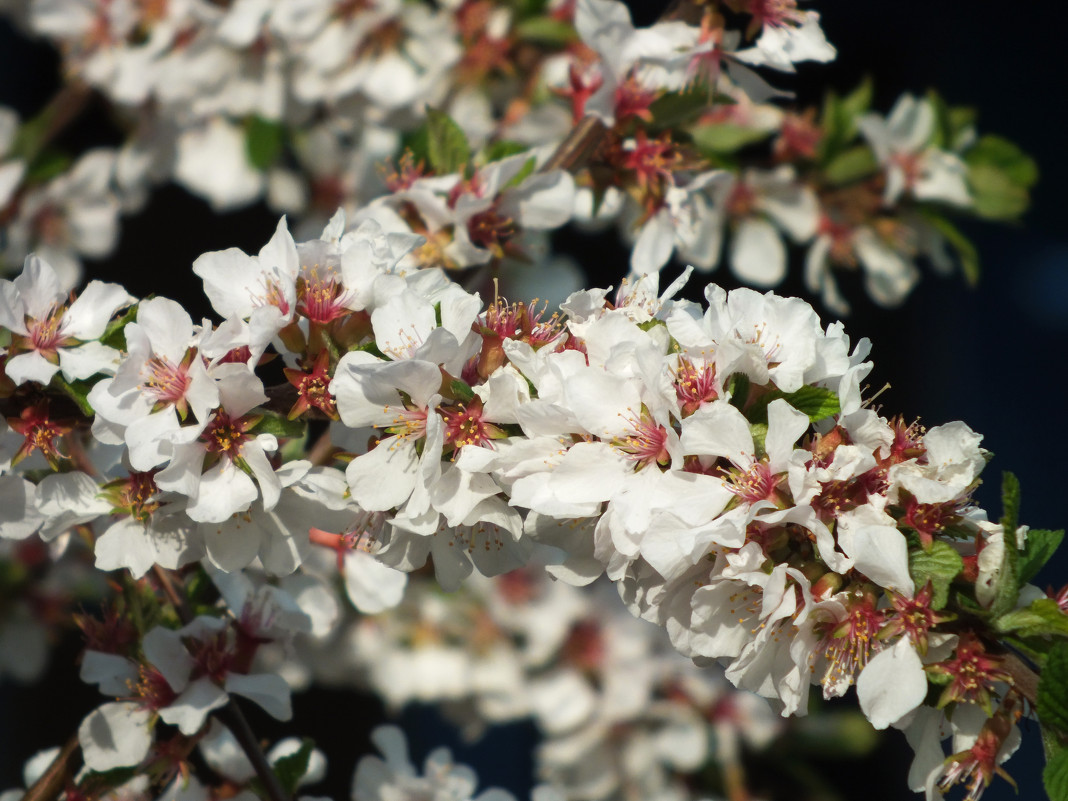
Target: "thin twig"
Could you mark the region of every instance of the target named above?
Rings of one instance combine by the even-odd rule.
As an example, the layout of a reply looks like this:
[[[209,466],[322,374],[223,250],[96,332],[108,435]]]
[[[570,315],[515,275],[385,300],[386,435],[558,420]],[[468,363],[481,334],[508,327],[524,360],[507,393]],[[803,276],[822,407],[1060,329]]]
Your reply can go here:
[[[290,801],[289,797],[265,755],[248,722],[235,699],[231,697],[229,704],[212,714],[230,730],[252,765],[271,801]]]
[[[183,625],[190,623],[194,617],[192,611],[189,606],[187,598],[176,588],[167,571],[158,565],[154,565],[152,569],[157,581],[178,615]]]
[[[557,169],[573,171],[582,167],[601,143],[608,130],[601,118],[587,114],[571,131],[541,168],[542,173]]]
[[[57,798],[74,776],[78,767],[78,757],[80,753],[80,744],[76,733],[70,738],[50,765],[40,777],[27,791],[23,797],[22,801],[52,801]]]

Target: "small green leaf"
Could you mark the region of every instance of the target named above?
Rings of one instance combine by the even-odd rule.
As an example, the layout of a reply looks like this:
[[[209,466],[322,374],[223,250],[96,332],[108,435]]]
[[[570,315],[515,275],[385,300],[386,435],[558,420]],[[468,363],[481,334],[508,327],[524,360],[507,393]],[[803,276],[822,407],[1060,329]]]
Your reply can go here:
[[[946,240],[957,253],[966,281],[973,286],[977,284],[980,276],[978,252],[975,246],[955,225],[932,209],[923,209],[922,213],[924,217]]]
[[[1029,207],[1030,199],[1027,189],[1013,182],[1006,172],[995,166],[983,164],[969,166],[968,178],[973,198],[972,211],[980,217],[996,220],[1014,220],[1021,216]]]
[[[766,456],[766,439],[768,431],[768,425],[765,423],[751,423],[749,427],[754,446],[754,454],[758,460]]]
[[[831,711],[824,709],[819,713],[796,719],[790,735],[791,745],[806,754],[822,758],[845,757],[861,757],[871,752],[879,742],[879,735],[863,715],[856,711]]]
[[[280,438],[303,438],[306,433],[306,423],[299,419],[290,421],[286,416],[273,412],[264,411],[260,421],[250,429],[250,433],[255,435],[267,433]]]
[[[43,183],[65,172],[71,166],[73,159],[67,154],[55,150],[47,149],[38,155],[35,161],[28,170],[24,179],[26,183]]]
[[[867,145],[857,145],[843,152],[831,160],[824,169],[824,175],[828,183],[835,185],[843,185],[855,182],[875,173],[879,166],[872,151]]]
[[[909,570],[917,588],[921,588],[931,581],[933,592],[931,607],[936,610],[941,609],[947,604],[949,586],[963,568],[963,561],[959,553],[948,544],[940,541],[934,541],[929,551],[917,550],[909,553]]]
[[[274,762],[273,767],[278,779],[289,796],[294,796],[300,781],[307,773],[311,755],[315,746],[314,741],[309,738],[304,738],[298,751],[280,758]]]
[[[1068,637],[1068,615],[1061,611],[1056,601],[1049,598],[1035,599],[1030,606],[1006,613],[995,620],[994,625],[997,630],[1004,633],[1013,632],[1022,637],[1044,636],[1048,635]]]
[[[839,413],[841,409],[839,399],[835,391],[827,388],[804,385],[795,392],[787,393],[782,396],[791,406],[807,415],[813,423]]]
[[[530,147],[522,143],[510,140],[496,140],[486,146],[482,152],[482,163],[489,163],[503,159],[507,157],[528,151]]]
[[[103,334],[100,338],[100,342],[105,345],[120,350],[126,350],[126,342],[124,331],[127,324],[136,320],[139,304],[135,303],[126,309],[120,316],[115,318],[108,323]]]
[[[465,382],[459,379],[453,379],[450,383],[450,389],[454,397],[458,400],[465,402],[469,402],[475,398],[475,394],[472,388]]]
[[[1060,729],[1062,733],[1068,733],[1068,643],[1060,642],[1050,652],[1042,671],[1037,694],[1037,710],[1040,720],[1044,726],[1053,726]]]
[[[993,135],[984,135],[965,153],[965,160],[970,166],[985,165],[997,168],[1006,175],[1011,182],[1025,188],[1030,188],[1036,183],[1039,174],[1036,162],[1014,143],[1001,137]]]
[[[64,379],[61,373],[57,372],[51,380],[51,384],[62,392],[76,404],[82,413],[91,418],[95,416],[95,411],[86,398],[94,384],[85,380],[77,380],[70,382]]]
[[[1061,748],[1053,752],[1043,771],[1043,782],[1050,801],[1068,801],[1068,749]]]
[[[844,123],[846,138],[852,138],[856,131],[856,122],[858,118],[869,110],[873,96],[873,83],[870,76],[865,76],[855,90],[842,98],[839,108],[840,121]]]
[[[1051,531],[1047,530],[1033,529],[1028,531],[1027,538],[1023,552],[1019,554],[1018,569],[1019,580],[1022,585],[1030,582],[1053,555],[1060,545],[1064,537],[1064,530]]]
[[[738,150],[747,145],[762,141],[770,136],[770,131],[730,124],[703,124],[693,128],[691,132],[695,144],[699,150],[715,153],[731,153]]]
[[[459,172],[471,162],[470,148],[462,128],[446,113],[428,106],[427,111],[428,141],[427,146],[429,164],[438,175],[447,175]]]
[[[396,154],[398,159],[406,152],[411,154],[414,163],[419,165],[420,161],[425,164],[429,163],[429,125],[425,123],[417,128],[402,135],[400,151]]]
[[[536,165],[536,157],[531,157],[524,163],[522,168],[508,181],[501,190],[519,186],[522,182],[534,172]]]
[[[656,100],[650,105],[649,110],[653,117],[654,124],[658,129],[675,128],[687,122],[691,121],[711,105],[711,95],[707,86],[698,86],[682,92],[668,92]]]
[[[996,618],[1007,613],[1014,608],[1019,594],[1018,557],[1018,550],[1016,546],[1016,532],[1018,524],[1020,503],[1020,488],[1018,479],[1010,472],[1005,472],[1003,476],[1002,491],[1003,515],[1001,521],[1004,539],[1003,557],[995,589],[995,596],[990,608],[991,614]]]
[[[727,383],[727,390],[730,395],[730,403],[740,410],[744,410],[745,405],[749,395],[750,387],[750,381],[747,375],[743,373],[735,373],[729,379]]]
[[[514,31],[519,39],[529,41],[537,44],[562,47],[575,41],[579,38],[576,30],[573,25],[567,22],[546,16],[528,18],[516,25]]]
[[[264,119],[258,116],[250,116],[245,123],[246,153],[250,164],[260,170],[265,170],[274,164],[281,154],[284,142],[285,130],[280,122]]]

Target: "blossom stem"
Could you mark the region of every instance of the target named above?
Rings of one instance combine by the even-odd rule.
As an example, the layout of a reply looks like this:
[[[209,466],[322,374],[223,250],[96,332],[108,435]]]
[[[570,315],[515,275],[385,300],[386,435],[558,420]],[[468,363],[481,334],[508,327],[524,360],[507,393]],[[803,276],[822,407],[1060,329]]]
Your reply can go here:
[[[228,704],[213,715],[230,730],[256,772],[270,801],[290,801],[289,797],[265,755],[248,722],[235,699],[231,698]]]
[[[57,798],[76,773],[78,757],[81,747],[76,733],[70,738],[50,765],[38,779],[27,791],[23,797],[22,801],[52,801]]]
[[[154,575],[162,590],[174,608],[183,625],[190,623],[194,618],[192,611],[189,607],[187,599],[179,592],[167,571],[158,565],[154,565],[152,569]]]
[[[575,126],[542,167],[541,172],[547,172],[558,169],[573,171],[582,167],[600,144],[608,130],[600,118],[593,115],[587,115]]]

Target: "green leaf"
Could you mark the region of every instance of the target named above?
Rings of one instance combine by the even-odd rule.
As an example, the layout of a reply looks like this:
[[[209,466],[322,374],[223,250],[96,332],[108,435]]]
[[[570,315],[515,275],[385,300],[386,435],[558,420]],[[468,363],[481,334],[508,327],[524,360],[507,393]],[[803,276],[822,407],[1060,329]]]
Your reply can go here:
[[[1036,162],[1014,143],[997,135],[984,135],[965,153],[965,159],[969,166],[984,165],[998,168],[1013,183],[1025,188],[1030,188],[1036,183],[1039,174]]]
[[[839,399],[835,391],[827,388],[804,385],[795,392],[787,393],[782,396],[791,406],[807,415],[813,423],[839,413],[841,409]]]
[[[879,735],[863,715],[855,711],[831,711],[823,709],[818,713],[794,720],[790,736],[790,745],[805,754],[822,758],[845,757],[861,757],[871,752],[879,742]]]
[[[872,150],[866,145],[857,145],[843,152],[831,160],[824,168],[824,176],[828,183],[835,185],[843,185],[852,183],[875,173],[879,167]]]
[[[997,630],[1004,633],[1013,632],[1022,637],[1044,636],[1048,635],[1068,637],[1068,615],[1061,611],[1056,601],[1049,598],[1035,599],[1030,606],[1006,613],[995,620],[994,625]]]
[[[482,152],[482,163],[488,163],[500,160],[519,153],[527,152],[531,147],[522,143],[510,140],[496,140],[485,147]]]
[[[766,439],[768,431],[768,425],[765,423],[751,423],[749,427],[754,446],[754,454],[758,460],[762,458],[766,455]]]
[[[942,609],[947,603],[950,584],[963,568],[963,561],[959,553],[948,544],[936,540],[928,551],[918,550],[909,553],[909,570],[917,588],[921,588],[931,581],[933,592],[931,607],[936,610]]]
[[[520,39],[543,45],[556,46],[562,47],[575,41],[579,38],[576,30],[572,24],[552,17],[540,16],[524,20],[515,26],[514,32]]]
[[[43,183],[65,172],[70,166],[73,160],[70,155],[55,150],[47,149],[38,155],[34,162],[28,169],[24,181],[28,183]]]
[[[699,150],[715,153],[731,153],[738,150],[747,145],[755,143],[770,137],[770,131],[730,124],[703,124],[693,128],[691,132],[695,144]]]
[[[1002,170],[991,165],[979,164],[969,167],[968,178],[973,198],[972,211],[980,217],[996,220],[1015,220],[1029,208],[1030,198],[1026,188],[1012,182],[1011,178]]]
[[[854,91],[842,98],[830,91],[825,95],[820,123],[824,131],[818,147],[820,164],[825,164],[839,154],[856,136],[858,119],[870,108],[872,97],[872,83],[870,77],[866,77]]]
[[[307,773],[311,755],[315,746],[314,741],[309,738],[304,738],[298,751],[280,758],[274,762],[273,767],[278,779],[289,796],[294,796],[300,781]]]
[[[85,380],[76,380],[70,383],[64,379],[61,373],[57,372],[51,380],[51,384],[62,392],[76,404],[81,412],[90,418],[95,416],[95,411],[86,398],[94,384]]]
[[[126,342],[124,331],[127,324],[136,320],[139,304],[135,303],[127,308],[120,316],[115,318],[108,323],[100,339],[101,344],[121,350],[126,350]]]
[[[471,152],[465,134],[458,124],[446,113],[428,106],[427,111],[428,141],[428,158],[430,166],[438,175],[446,175],[456,173],[471,162]]]
[[[946,240],[957,253],[966,281],[973,286],[977,284],[980,276],[978,252],[975,246],[954,224],[931,209],[924,209],[922,212],[924,217]]]
[[[522,167],[502,188],[502,190],[518,186],[528,177],[534,172],[536,165],[536,158],[532,156],[524,163]]]
[[[258,435],[264,433],[273,435],[279,438],[303,438],[306,433],[306,422],[299,419],[290,421],[286,416],[273,412],[263,411],[261,420],[250,429],[250,433]]]
[[[1024,549],[1018,556],[1018,574],[1021,585],[1029,583],[1053,555],[1060,545],[1064,537],[1064,530],[1051,531],[1047,530],[1033,529],[1028,532]]]
[[[743,410],[749,395],[750,387],[750,381],[747,375],[743,373],[736,373],[729,377],[727,384],[727,390],[730,395],[730,403],[740,410]]]
[[[475,398],[475,394],[472,388],[465,382],[459,379],[453,379],[450,384],[450,389],[453,396],[458,400],[465,402],[469,402]]]
[[[817,422],[840,412],[841,408],[836,392],[830,389],[805,385],[795,392],[785,393],[779,390],[772,391],[760,396],[745,412],[748,419],[752,422],[767,422],[767,408],[774,400],[783,399],[796,409],[806,414],[812,422]]]
[[[1050,652],[1042,671],[1037,693],[1037,710],[1040,720],[1044,726],[1053,726],[1060,729],[1062,733],[1068,733],[1068,643],[1059,642]]]
[[[1043,782],[1050,801],[1068,801],[1068,749],[1060,748],[1054,752],[1045,767],[1043,773]]]
[[[397,157],[406,152],[410,153],[415,164],[424,163],[429,163],[429,125],[425,123],[414,130],[404,133],[401,138],[401,147]]]
[[[711,94],[707,86],[693,87],[687,91],[666,93],[651,104],[649,110],[653,117],[654,124],[658,129],[675,128],[693,119],[705,110],[711,106]]]
[[[1002,491],[1003,515],[1001,521],[1004,534],[1004,545],[1002,562],[995,587],[995,596],[990,608],[991,614],[996,618],[1007,613],[1014,608],[1019,594],[1018,557],[1018,550],[1016,546],[1016,532],[1018,525],[1020,502],[1020,488],[1018,479],[1010,472],[1005,472],[1003,476]]]
[[[265,170],[274,164],[281,154],[284,142],[285,130],[280,122],[264,119],[258,116],[251,116],[246,121],[245,125],[246,147],[246,153],[249,163],[260,170]]]
[[[838,108],[839,120],[842,124],[847,140],[855,134],[857,129],[856,123],[858,118],[869,110],[873,96],[873,83],[870,76],[865,76],[854,91],[842,98]]]

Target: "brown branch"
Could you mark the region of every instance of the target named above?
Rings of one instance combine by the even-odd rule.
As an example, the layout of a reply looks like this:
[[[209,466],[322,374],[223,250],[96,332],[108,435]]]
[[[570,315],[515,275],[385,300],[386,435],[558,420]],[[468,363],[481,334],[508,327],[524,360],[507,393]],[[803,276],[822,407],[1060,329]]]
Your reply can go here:
[[[27,791],[23,797],[22,801],[51,801],[59,796],[66,786],[73,778],[78,768],[80,744],[76,733],[67,742],[47,769]]]
[[[598,148],[608,131],[602,120],[594,115],[586,115],[571,131],[541,168],[542,173],[558,169],[573,171],[580,169]]]
[[[1011,676],[1013,687],[1032,707],[1036,707],[1039,681],[1039,675],[1033,670],[1019,657],[1012,653],[1008,653],[1003,656],[1004,661],[1003,666]]]

